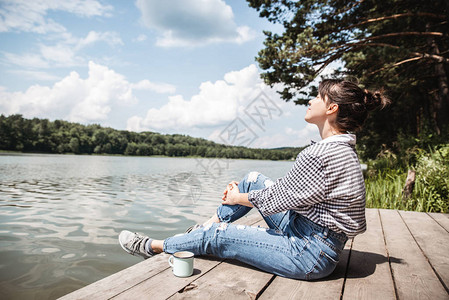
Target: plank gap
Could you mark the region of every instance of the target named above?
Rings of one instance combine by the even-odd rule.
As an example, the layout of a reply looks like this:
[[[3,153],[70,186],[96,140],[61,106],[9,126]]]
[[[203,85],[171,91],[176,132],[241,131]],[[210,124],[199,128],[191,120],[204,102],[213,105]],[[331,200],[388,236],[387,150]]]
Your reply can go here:
[[[377,210],[382,232],[383,239],[387,256],[388,263],[393,283],[394,291],[396,300],[397,299],[399,299],[398,294],[397,286],[395,278],[394,273],[391,262],[390,254],[388,249],[385,235],[384,226],[383,224],[381,215],[379,210]]]
[[[433,271],[448,294],[449,294],[449,289],[446,285],[444,281],[434,267],[425,253],[416,239],[408,225],[405,221],[403,217],[399,211],[398,210],[398,214],[399,214],[407,229],[410,233],[415,242],[428,263]],[[437,223],[441,226],[438,222]]]
[[[449,233],[448,229],[447,229],[430,214],[426,212],[427,215],[432,219],[441,227],[447,232]]]
[[[395,299],[395,293],[384,242],[382,235],[382,229],[377,209],[368,209],[365,211],[367,224],[367,229],[365,233],[356,236],[353,242],[351,254],[351,259],[344,290],[343,300],[362,299],[368,299],[375,295],[379,299]]]
[[[193,283],[195,284],[204,276],[212,271],[216,268],[220,266],[221,264],[232,261],[233,260],[225,259],[221,259],[221,261],[211,268],[210,268],[192,281],[188,284],[183,287],[176,292],[168,296],[166,299],[169,299],[175,297],[179,294],[181,294],[183,290],[184,291],[186,287]],[[243,224],[247,223],[247,226],[254,226],[259,223],[262,225],[266,224],[263,218],[261,220],[261,215],[259,214],[253,214],[244,217],[233,223],[235,224],[239,224],[239,223]],[[273,279],[272,279],[268,282],[271,283]]]
[[[258,292],[255,299],[257,300],[265,291],[271,284],[277,276],[275,275],[273,275],[263,288]]]
[[[144,279],[137,283],[121,291],[112,297],[108,298],[111,299],[130,290],[146,281],[160,274],[170,268],[172,267],[168,267],[164,269],[153,275],[149,277],[145,277]]]
[[[343,298],[345,286],[346,281],[348,274],[348,270],[349,268],[351,255],[354,238],[351,238],[351,242],[348,255],[344,277],[344,278],[340,295],[340,300],[344,299]]]
[[[199,276],[194,280],[176,292],[166,298],[167,299],[168,299],[176,295],[177,294],[184,292],[186,287],[193,283],[194,283],[200,278],[207,274],[221,264],[226,260],[224,259],[217,263],[216,265],[209,269],[200,276]]]

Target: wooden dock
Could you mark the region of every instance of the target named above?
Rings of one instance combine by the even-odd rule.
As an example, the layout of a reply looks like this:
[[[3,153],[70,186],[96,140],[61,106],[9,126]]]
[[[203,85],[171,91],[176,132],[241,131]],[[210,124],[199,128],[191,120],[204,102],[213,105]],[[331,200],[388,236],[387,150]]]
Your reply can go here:
[[[449,299],[449,214],[422,213],[377,209],[366,209],[368,231],[348,241],[336,270],[329,278],[313,281],[304,281],[288,279],[263,272],[237,261],[206,258],[195,258],[195,270],[193,276],[186,278],[178,278],[173,275],[167,263],[169,255],[160,254],[67,295],[60,299],[219,299],[225,298],[230,299],[357,299]],[[257,214],[238,221],[242,224],[263,226],[264,222]]]

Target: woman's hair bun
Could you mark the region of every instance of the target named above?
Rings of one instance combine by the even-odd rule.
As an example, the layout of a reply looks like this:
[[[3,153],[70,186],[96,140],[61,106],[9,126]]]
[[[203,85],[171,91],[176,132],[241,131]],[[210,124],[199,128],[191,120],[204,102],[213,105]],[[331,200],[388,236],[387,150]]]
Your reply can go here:
[[[373,91],[360,87],[357,82],[340,79],[325,79],[318,85],[318,92],[322,99],[326,99],[331,103],[336,103],[339,107],[336,118],[335,124],[341,131],[348,132],[355,132],[361,128],[368,115],[369,111],[384,107],[391,102],[384,94],[384,89]]]
[[[383,108],[390,103],[390,100],[385,96],[384,91],[383,89],[372,92],[372,91],[365,89],[364,92],[364,100],[365,106],[367,110],[373,110],[379,108]]]

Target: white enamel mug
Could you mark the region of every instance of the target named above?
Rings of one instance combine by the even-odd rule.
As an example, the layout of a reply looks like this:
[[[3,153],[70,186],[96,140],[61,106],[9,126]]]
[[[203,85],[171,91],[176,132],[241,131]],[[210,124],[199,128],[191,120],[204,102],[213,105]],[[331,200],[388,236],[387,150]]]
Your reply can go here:
[[[178,277],[188,277],[192,275],[193,273],[194,259],[194,255],[192,252],[186,251],[182,251],[174,253],[170,256],[168,260],[169,264],[172,268],[173,274]]]

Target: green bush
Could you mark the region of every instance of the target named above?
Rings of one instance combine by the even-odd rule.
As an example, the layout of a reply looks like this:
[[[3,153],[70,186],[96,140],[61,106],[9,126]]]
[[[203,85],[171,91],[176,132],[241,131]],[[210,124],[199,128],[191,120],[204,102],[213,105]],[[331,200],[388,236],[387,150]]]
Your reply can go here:
[[[422,155],[419,157],[416,165],[416,172],[417,178],[413,195],[414,200],[415,199],[418,210],[423,211],[436,211],[447,212],[449,207],[449,145],[445,145],[439,149]]]
[[[414,157],[415,163],[404,163],[404,158],[396,155],[386,150],[381,152],[377,159],[368,163],[368,171],[365,178],[366,190],[366,203],[367,207],[395,209],[429,212],[449,212],[449,144],[438,147],[434,150],[425,151],[415,147],[406,154]],[[402,192],[407,176],[407,169],[414,169],[416,172],[416,180],[413,192],[410,198],[406,199],[403,198]]]

